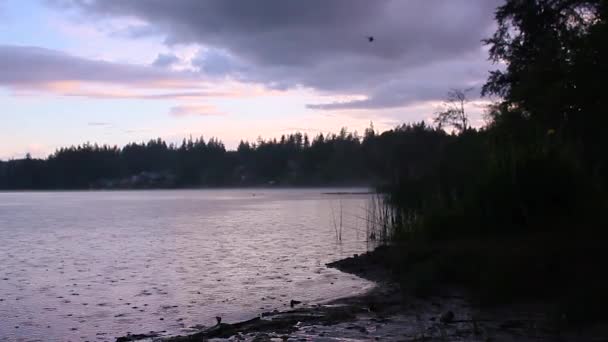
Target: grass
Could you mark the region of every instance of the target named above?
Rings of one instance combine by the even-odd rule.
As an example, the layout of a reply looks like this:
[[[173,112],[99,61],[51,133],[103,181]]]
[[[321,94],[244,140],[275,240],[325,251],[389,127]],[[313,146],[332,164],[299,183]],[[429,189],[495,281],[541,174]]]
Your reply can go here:
[[[335,235],[336,241],[341,243],[342,239],[343,225],[343,209],[342,202],[340,199],[339,204],[339,220],[340,221],[336,222],[336,215],[334,211],[333,203],[329,204],[331,205],[331,209],[332,219]]]

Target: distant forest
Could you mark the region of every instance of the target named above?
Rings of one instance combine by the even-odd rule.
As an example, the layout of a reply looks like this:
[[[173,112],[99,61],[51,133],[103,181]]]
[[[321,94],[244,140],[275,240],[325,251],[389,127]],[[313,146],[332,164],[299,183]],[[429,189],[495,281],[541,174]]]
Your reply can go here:
[[[437,148],[447,140],[456,138],[439,129],[422,123],[401,126],[378,135],[371,124],[362,137],[343,128],[338,134],[319,134],[313,138],[298,132],[270,140],[259,140],[254,143],[242,141],[236,151],[228,151],[220,140],[213,138],[207,141],[202,138],[186,139],[180,144],[169,144],[159,138],[145,143],[132,143],[122,147],[92,144],[79,145],[60,149],[45,159],[27,158],[0,162],[0,190],[32,189],[182,188],[189,187],[238,186],[375,185],[389,182],[398,175],[405,161],[431,157]]]

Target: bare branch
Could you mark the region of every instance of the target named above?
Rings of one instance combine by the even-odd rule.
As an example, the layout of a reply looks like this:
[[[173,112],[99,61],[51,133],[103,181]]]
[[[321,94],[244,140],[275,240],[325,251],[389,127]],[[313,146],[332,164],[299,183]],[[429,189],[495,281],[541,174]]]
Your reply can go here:
[[[466,93],[474,89],[472,88],[467,88],[465,89],[452,89],[448,92],[447,97],[443,105],[443,109],[435,114],[434,122],[436,123],[439,128],[450,126],[456,129],[461,133],[465,131],[469,128],[468,119],[465,108],[467,101]]]

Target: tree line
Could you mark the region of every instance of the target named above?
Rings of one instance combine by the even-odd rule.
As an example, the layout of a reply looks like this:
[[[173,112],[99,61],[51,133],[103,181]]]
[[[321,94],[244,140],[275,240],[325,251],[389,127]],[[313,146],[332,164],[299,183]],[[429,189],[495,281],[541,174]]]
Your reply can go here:
[[[255,142],[241,141],[236,150],[228,151],[220,140],[213,138],[207,141],[201,137],[185,139],[181,144],[168,143],[159,138],[143,143],[132,143],[122,147],[86,143],[82,145],[61,148],[45,159],[35,159],[28,156],[23,159],[0,161],[0,189],[8,190],[29,189],[149,188],[168,188],[222,186],[258,186],[368,185],[387,182],[398,176],[397,168],[406,164],[408,152],[411,158],[429,158],[432,151],[427,149],[450,137],[444,131],[421,122],[414,124],[404,124],[381,134],[377,133],[371,124],[362,136],[345,128],[336,134],[319,134],[311,138],[305,133],[298,132],[282,136],[278,139],[259,139]]]

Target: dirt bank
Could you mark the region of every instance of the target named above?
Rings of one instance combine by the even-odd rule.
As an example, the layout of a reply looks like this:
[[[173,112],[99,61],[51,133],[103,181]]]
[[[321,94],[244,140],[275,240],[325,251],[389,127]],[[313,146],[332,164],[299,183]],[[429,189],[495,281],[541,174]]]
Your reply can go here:
[[[235,341],[367,341],[371,340],[390,341],[533,341],[546,340],[583,341],[605,341],[604,327],[598,326],[579,331],[561,331],[559,326],[546,312],[544,304],[522,304],[480,309],[471,304],[466,295],[452,291],[444,291],[440,294],[423,298],[411,296],[393,281],[390,273],[381,265],[386,253],[390,253],[389,248],[380,248],[375,251],[345,259],[327,265],[376,282],[377,286],[365,294],[336,300],[323,304],[306,306],[295,304],[293,310],[268,312],[250,320],[236,323],[223,322],[211,327],[199,327],[189,336],[157,337],[151,335],[125,336],[116,341],[153,341],[176,342],[206,341],[212,339]]]

